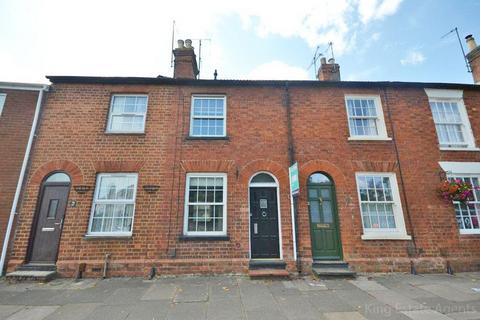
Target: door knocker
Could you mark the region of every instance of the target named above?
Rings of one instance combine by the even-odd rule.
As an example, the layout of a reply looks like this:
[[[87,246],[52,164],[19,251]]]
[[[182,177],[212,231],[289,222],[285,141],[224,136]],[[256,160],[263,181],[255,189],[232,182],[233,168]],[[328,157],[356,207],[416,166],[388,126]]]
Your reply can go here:
[[[267,212],[266,211],[262,211],[262,214],[261,212],[262,217],[266,218],[265,217],[267,216]]]

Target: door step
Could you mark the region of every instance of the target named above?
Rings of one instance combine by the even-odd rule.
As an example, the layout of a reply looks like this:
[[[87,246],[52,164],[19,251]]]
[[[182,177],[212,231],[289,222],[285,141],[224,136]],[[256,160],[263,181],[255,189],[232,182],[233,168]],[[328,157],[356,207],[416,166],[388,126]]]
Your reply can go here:
[[[250,270],[261,269],[285,269],[286,267],[286,263],[282,260],[275,260],[263,259],[261,260],[250,260],[249,264],[249,268]]]
[[[40,263],[29,263],[20,266],[16,268],[16,271],[56,271],[56,265],[54,264]]]
[[[249,265],[249,274],[250,278],[284,278],[289,277],[289,273],[286,269],[286,264],[283,260],[269,259],[263,259],[259,260],[250,260]]]
[[[264,269],[257,269],[249,270],[249,277],[258,279],[259,278],[287,278],[289,277],[289,273],[286,269],[282,269],[262,268]]]
[[[16,271],[6,274],[6,280],[12,283],[19,282],[48,282],[52,280],[56,277],[56,271],[45,271],[32,270],[28,271]]]
[[[349,266],[347,262],[343,261],[321,261],[315,260],[312,264],[312,271],[315,276],[319,278],[352,278],[356,277],[356,272],[352,270]]]

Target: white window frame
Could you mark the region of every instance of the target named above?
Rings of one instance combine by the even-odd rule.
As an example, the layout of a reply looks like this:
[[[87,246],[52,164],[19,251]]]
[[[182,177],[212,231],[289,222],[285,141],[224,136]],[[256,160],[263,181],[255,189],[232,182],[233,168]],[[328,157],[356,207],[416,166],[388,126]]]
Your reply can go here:
[[[398,185],[395,173],[387,172],[355,172],[355,180],[359,205],[359,210],[361,218],[362,228],[363,231],[362,240],[411,240],[411,236],[407,234],[405,224],[401,200],[399,193]],[[359,188],[358,179],[361,176],[377,176],[388,177],[390,180],[390,184],[392,192],[393,203],[392,207],[394,215],[396,229],[364,229],[363,214],[361,210],[361,206],[362,202]]]
[[[463,97],[463,90],[437,89],[427,89],[426,87],[425,91],[428,97],[429,101],[429,107],[432,114],[432,119],[436,128],[436,125],[430,104],[432,102],[454,102],[457,104],[462,123],[461,127],[463,135],[465,139],[465,143],[460,146],[455,144],[447,145],[443,145],[441,144],[435,127],[435,132],[436,132],[440,150],[457,151],[479,151],[480,149],[475,146],[475,141],[473,133],[469,119],[464,102]]]
[[[131,236],[133,231],[135,217],[136,201],[136,197],[138,182],[138,173],[99,173],[96,178],[95,191],[91,209],[89,222],[88,231],[86,236],[97,237],[119,237]],[[91,230],[93,222],[93,218],[95,209],[95,205],[99,203],[106,204],[113,204],[119,202],[118,200],[97,200],[100,189],[100,179],[103,177],[119,177],[117,176],[131,177],[135,177],[135,183],[133,195],[133,200],[121,200],[122,203],[126,203],[133,204],[132,223],[131,230],[128,232],[92,232]]]
[[[381,100],[379,95],[368,95],[346,94],[345,97],[345,105],[347,117],[347,123],[349,130],[349,136],[348,140],[392,140],[388,137],[385,122]],[[356,118],[350,114],[348,108],[348,100],[352,99],[361,100],[373,100],[376,108],[377,116],[375,121],[376,123],[378,134],[376,135],[353,135],[350,124],[350,118]]]
[[[480,180],[480,162],[439,162],[439,164],[442,169],[447,175],[448,178],[455,177],[478,177]],[[480,229],[460,229],[456,223],[456,225],[460,234],[480,234]]]
[[[198,172],[196,173],[187,173],[186,178],[185,190],[184,213],[184,220],[183,235],[186,236],[212,237],[219,236],[227,236],[227,187],[228,189],[227,174],[225,173],[204,173]],[[203,178],[205,177],[219,177],[223,178],[223,218],[223,225],[222,227],[223,231],[188,231],[188,224],[189,202],[189,198],[190,178]],[[220,203],[212,203],[206,202],[205,205],[214,204],[218,205]]]
[[[145,133],[146,123],[146,119],[148,111],[149,97],[147,94],[113,94],[111,97],[110,106],[108,116],[107,128],[106,133],[124,134],[132,134]],[[113,110],[113,104],[116,97],[133,97],[131,96],[138,97],[146,97],[146,107],[144,113],[138,112],[133,113],[133,112],[127,114],[130,115],[138,116],[143,115],[143,126],[141,130],[115,130],[111,129],[112,124]]]
[[[219,138],[226,137],[227,119],[227,100],[226,95],[210,94],[196,94],[192,96],[191,100],[190,121],[190,126],[189,135],[192,137],[206,137]],[[194,105],[195,99],[201,99],[204,98],[219,98],[223,99],[223,117],[215,116],[194,116]],[[214,118],[217,119],[223,119],[224,126],[223,127],[223,133],[220,135],[207,135],[199,134],[195,135],[193,132],[193,125],[194,119],[203,119],[201,118],[208,119]]]
[[[0,94],[0,117],[2,114],[3,110],[6,100],[7,94],[1,93]]]

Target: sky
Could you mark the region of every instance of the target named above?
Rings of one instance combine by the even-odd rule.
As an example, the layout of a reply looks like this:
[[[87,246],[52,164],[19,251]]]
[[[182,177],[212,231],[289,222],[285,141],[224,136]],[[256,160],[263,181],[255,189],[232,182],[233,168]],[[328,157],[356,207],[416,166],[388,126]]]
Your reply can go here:
[[[203,39],[202,50],[201,79],[213,79],[214,69],[218,70],[218,79],[262,79],[315,80],[316,69],[311,65],[316,49],[328,59],[331,55],[328,45],[331,41],[336,62],[340,64],[342,80],[359,81],[404,81],[472,83],[472,76],[467,71],[458,41],[454,33],[441,37],[457,26],[462,42],[467,34],[472,34],[480,40],[480,0],[297,0],[293,1],[233,0],[189,0],[177,1],[143,0],[128,1],[118,0],[0,0],[0,81],[49,83],[44,75],[107,76],[139,76],[143,77],[172,76],[171,60],[172,26],[175,20],[175,40],[191,38],[198,57],[199,39]]]

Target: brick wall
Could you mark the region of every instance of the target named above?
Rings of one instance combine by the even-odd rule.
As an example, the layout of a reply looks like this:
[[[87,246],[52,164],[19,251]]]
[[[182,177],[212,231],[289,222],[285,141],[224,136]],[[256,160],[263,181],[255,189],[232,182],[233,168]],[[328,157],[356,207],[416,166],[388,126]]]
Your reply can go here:
[[[0,88],[0,93],[7,95],[3,109],[0,118],[0,242],[0,248],[2,247],[12,204],[23,160],[35,110],[38,95],[38,91],[9,90]]]
[[[249,246],[248,181],[258,171],[269,171],[278,179],[280,187],[281,249],[289,270],[294,272],[288,179],[288,149],[286,109],[283,105],[283,88],[268,86],[224,86],[220,84],[216,87],[144,85],[91,85],[57,84],[49,94],[33,158],[24,201],[15,235],[15,243],[9,264],[10,269],[25,261],[33,218],[41,181],[49,171],[62,169],[76,177],[72,185],[84,184],[93,187],[86,195],[71,191],[69,200],[76,200],[78,205],[67,209],[59,251],[57,266],[64,275],[73,275],[78,263],[87,262],[87,276],[100,276],[105,254],[111,254],[111,275],[145,275],[153,265],[161,274],[245,272],[248,268]],[[423,253],[414,260],[421,272],[442,270],[446,265],[442,252],[447,252],[455,269],[478,269],[480,261],[480,235],[470,236],[459,235],[452,207],[446,206],[436,195],[440,168],[437,161],[480,161],[479,152],[439,151],[435,129],[427,98],[423,89],[353,89],[329,87],[290,87],[294,143],[301,176],[298,219],[299,235],[299,251],[303,271],[308,272],[312,261],[308,213],[305,191],[307,177],[312,173],[321,171],[331,176],[335,184],[344,259],[359,271],[407,271],[411,264],[406,250],[412,241],[388,240],[361,240],[362,228],[355,179],[357,171],[396,172],[407,230]],[[228,177],[228,241],[187,241],[179,239],[183,226],[185,176],[187,172],[226,172]],[[86,239],[96,174],[100,172],[130,170],[132,163],[139,175],[133,236],[127,239]],[[376,94],[381,97],[388,135],[396,137],[400,164],[396,157],[394,141],[348,141],[349,136],[344,94]],[[191,97],[192,93],[227,94],[227,140],[188,140]],[[104,134],[112,93],[147,93],[149,98],[145,135],[124,135]],[[465,90],[465,102],[475,137],[480,133],[480,117],[476,108],[480,105],[480,90]],[[161,188],[154,194],[144,192],[142,185],[157,184]],[[399,163],[403,173],[403,186],[400,179]],[[392,123],[387,114],[389,108],[391,112]]]

